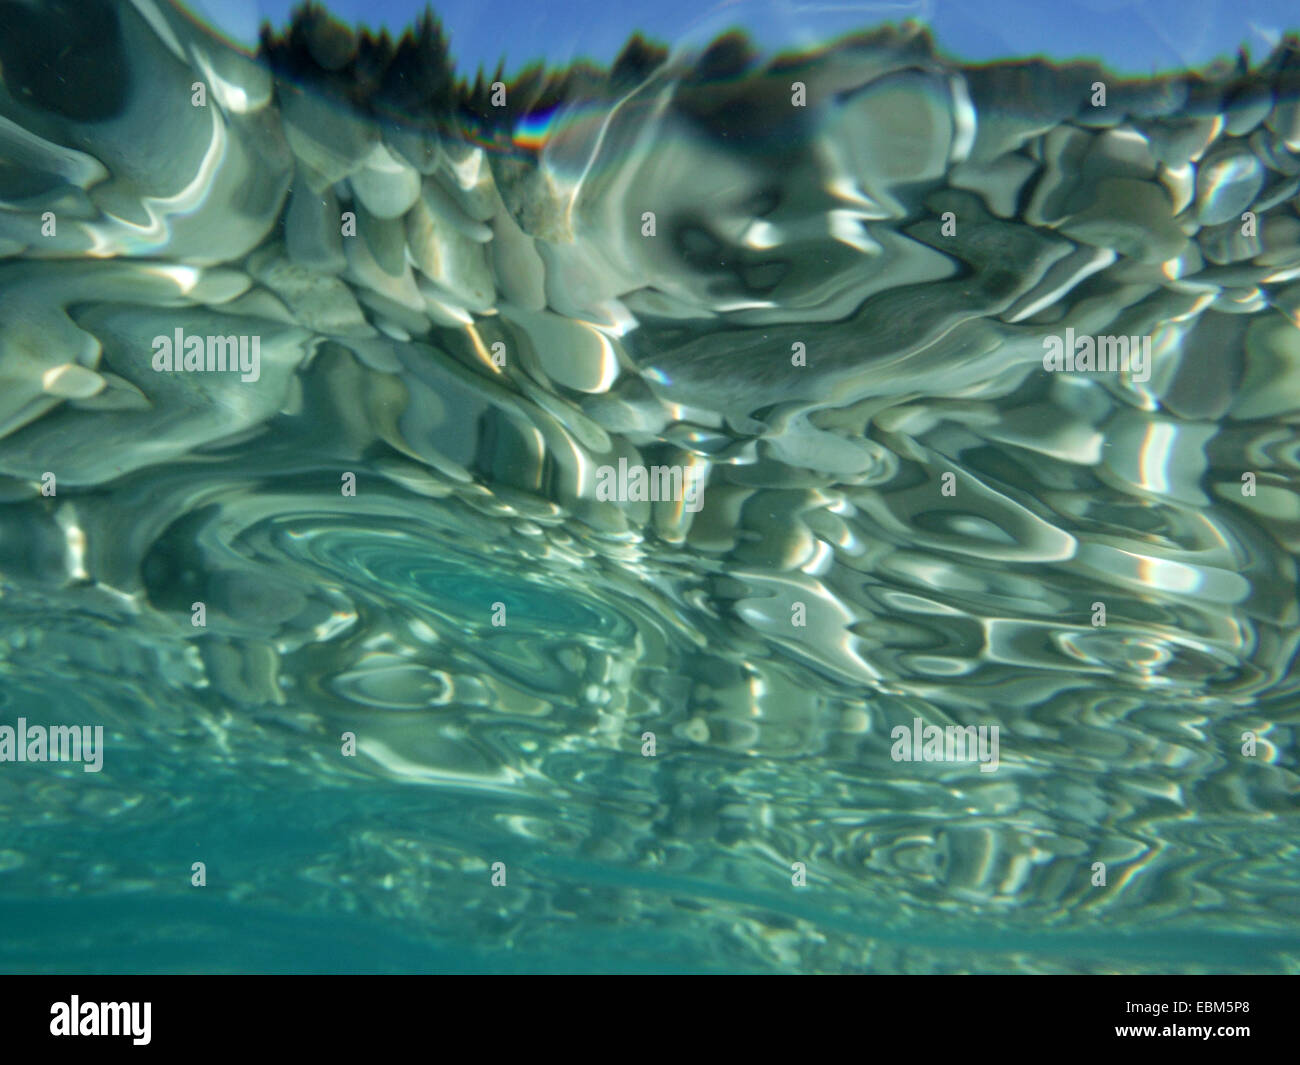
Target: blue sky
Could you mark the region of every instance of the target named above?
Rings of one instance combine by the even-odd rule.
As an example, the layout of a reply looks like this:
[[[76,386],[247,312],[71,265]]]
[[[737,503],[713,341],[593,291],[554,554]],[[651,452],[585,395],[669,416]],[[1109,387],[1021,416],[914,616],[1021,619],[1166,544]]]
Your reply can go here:
[[[1100,57],[1120,72],[1146,73],[1202,63],[1246,44],[1255,58],[1265,54],[1278,31],[1300,28],[1300,0],[866,0],[468,0],[444,0],[434,5],[450,35],[458,68],[472,73],[480,64],[490,69],[502,58],[510,71],[541,57],[557,65],[582,56],[608,63],[634,29],[670,44],[703,41],[732,26],[745,26],[762,45],[773,50],[811,43],[883,20],[916,16],[932,26],[942,49],[971,61],[1038,54],[1059,58]],[[236,39],[251,43],[262,17],[281,25],[297,0],[180,0]],[[329,0],[328,7],[347,21],[400,30],[424,7],[424,0]]]

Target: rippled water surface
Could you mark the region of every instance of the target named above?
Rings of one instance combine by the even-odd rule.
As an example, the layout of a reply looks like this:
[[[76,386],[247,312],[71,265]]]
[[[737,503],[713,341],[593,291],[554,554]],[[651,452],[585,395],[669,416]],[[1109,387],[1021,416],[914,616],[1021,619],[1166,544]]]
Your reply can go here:
[[[500,970],[906,972],[1300,971],[1295,554],[1300,546],[1300,43],[1196,72],[1128,81],[1090,63],[956,63],[915,23],[877,28],[806,53],[760,58],[737,36],[695,53],[633,41],[614,65],[462,82],[430,22],[394,47],[311,12],[249,56],[162,0],[0,3],[0,724],[102,725],[103,765],[0,761],[0,969],[51,971]],[[900,760],[896,728],[998,728],[998,761]],[[257,372],[155,368],[177,335],[256,339]],[[1045,350],[1066,336],[1146,338],[1148,366],[1048,370]],[[696,479],[698,503],[600,491],[620,460]]]

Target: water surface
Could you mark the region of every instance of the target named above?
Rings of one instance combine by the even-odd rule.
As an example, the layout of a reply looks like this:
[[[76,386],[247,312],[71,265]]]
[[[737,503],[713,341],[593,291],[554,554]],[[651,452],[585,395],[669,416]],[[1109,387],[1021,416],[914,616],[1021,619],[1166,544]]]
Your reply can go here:
[[[102,725],[104,765],[0,761],[0,968],[13,971],[1295,972],[1299,967],[1295,758],[1300,340],[1300,43],[1185,73],[1126,79],[1091,61],[958,63],[917,23],[894,23],[776,57],[729,35],[701,51],[632,40],[615,63],[472,79],[428,20],[396,44],[361,36],[317,9],[265,38],[255,58],[165,2],[0,3],[0,725]],[[918,727],[998,729],[998,761],[900,760],[897,734]],[[619,462],[696,477],[700,503],[599,490]],[[1045,368],[1054,338],[1133,339],[1128,368]],[[257,368],[208,369],[209,338],[229,338]],[[204,358],[178,371],[160,355],[197,337]]]

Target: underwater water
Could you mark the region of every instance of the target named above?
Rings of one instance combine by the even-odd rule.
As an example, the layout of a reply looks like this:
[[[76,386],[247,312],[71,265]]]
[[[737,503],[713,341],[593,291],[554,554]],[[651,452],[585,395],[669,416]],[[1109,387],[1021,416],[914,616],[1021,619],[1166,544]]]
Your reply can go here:
[[[0,0],[0,970],[23,972],[1300,972],[1296,655],[1300,482],[1300,40],[1189,71],[1121,77],[1095,61],[955,60],[921,22],[880,22],[814,47],[771,55],[730,34],[699,50],[632,39],[615,61],[473,77],[427,17],[402,38],[372,38],[312,7],[245,50],[166,0]]]

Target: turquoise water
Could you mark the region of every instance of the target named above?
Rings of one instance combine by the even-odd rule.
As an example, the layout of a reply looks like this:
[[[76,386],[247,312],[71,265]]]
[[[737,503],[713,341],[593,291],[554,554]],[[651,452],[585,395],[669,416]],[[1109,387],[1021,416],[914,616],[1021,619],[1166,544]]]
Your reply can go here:
[[[1294,972],[1300,970],[1295,739],[1300,361],[1300,43],[1283,37],[1269,54],[1143,80],[1082,61],[959,62],[918,23],[891,24],[775,58],[727,36],[703,52],[635,42],[612,64],[467,83],[432,23],[394,45],[311,11],[249,55],[175,6],[0,2],[0,878],[0,970],[23,972]],[[87,756],[55,761],[17,737],[75,726]]]

